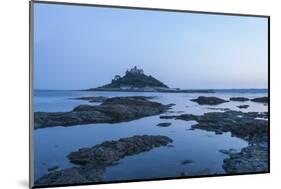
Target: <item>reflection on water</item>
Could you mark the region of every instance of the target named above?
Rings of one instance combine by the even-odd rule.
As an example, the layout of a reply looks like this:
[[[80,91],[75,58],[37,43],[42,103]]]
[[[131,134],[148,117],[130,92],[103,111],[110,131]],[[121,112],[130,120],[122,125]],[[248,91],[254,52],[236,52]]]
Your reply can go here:
[[[116,140],[120,138],[128,137],[145,134],[154,135],[162,135],[167,136],[174,140],[173,146],[156,148],[150,151],[122,159],[119,164],[106,168],[105,180],[111,181],[116,180],[142,179],[180,176],[182,172],[194,175],[198,174],[204,170],[210,171],[210,174],[220,173],[224,173],[222,166],[223,160],[227,156],[219,152],[220,149],[228,149],[233,148],[239,150],[247,145],[247,142],[235,137],[231,137],[230,133],[225,133],[221,135],[215,135],[214,133],[201,130],[189,130],[190,125],[197,123],[193,121],[171,120],[161,120],[158,115],[132,121],[113,124],[93,124],[68,127],[59,127],[39,129],[34,131],[35,157],[35,177],[36,179],[47,173],[50,166],[57,165],[62,169],[73,166],[66,157],[70,152],[75,151],[80,148],[93,146],[107,140]],[[145,93],[123,92],[97,92],[75,91],[35,91],[34,106],[35,111],[56,112],[72,110],[76,106],[82,104],[100,104],[98,103],[88,103],[87,101],[70,99],[70,98],[85,96],[105,96],[109,97],[120,96],[155,96],[153,100],[166,104],[176,104],[170,111],[161,115],[176,115],[185,113],[201,115],[207,112],[216,111],[221,111],[209,109],[210,106],[202,106],[189,100],[201,95],[206,96],[215,96],[221,98],[228,99],[234,96],[242,96],[250,98],[268,95],[264,93],[228,93],[223,92],[211,94],[204,94],[194,93],[190,94],[178,93]],[[213,107],[220,108],[229,108],[233,110],[245,111],[255,111],[262,112],[267,111],[267,106],[261,103],[249,102],[228,102]],[[173,124],[168,127],[158,127],[157,124],[162,122],[169,122]],[[249,109],[240,109],[236,106],[243,104],[249,105]],[[193,163],[181,165],[182,160],[192,160]]]

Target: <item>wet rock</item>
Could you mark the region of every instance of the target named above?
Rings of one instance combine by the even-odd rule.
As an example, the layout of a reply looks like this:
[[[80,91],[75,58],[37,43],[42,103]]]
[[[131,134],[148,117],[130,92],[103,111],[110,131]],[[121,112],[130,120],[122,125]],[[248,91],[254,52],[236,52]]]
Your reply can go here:
[[[168,115],[166,116],[161,116],[158,118],[163,119],[174,119],[178,116],[174,115]]]
[[[233,149],[226,150],[222,149],[218,151],[224,154],[228,154],[226,155],[232,154],[237,152],[237,150]]]
[[[233,101],[239,101],[240,102],[249,101],[249,98],[241,97],[232,97],[228,100]]]
[[[248,105],[240,105],[236,107],[238,107],[238,108],[242,109],[246,109],[250,106]]]
[[[240,153],[229,153],[229,158],[224,159],[223,168],[226,172],[227,173],[248,173],[263,172],[267,172],[268,170],[268,154],[267,141],[266,143],[265,141],[266,145],[261,145],[263,144],[259,142],[259,143],[252,144],[247,147],[243,148]]]
[[[165,122],[157,124],[157,126],[162,127],[167,127],[171,125],[172,124],[168,122]]]
[[[80,184],[94,182],[101,182],[103,178],[103,175],[106,169],[102,168],[84,167],[83,168],[79,167],[74,167],[72,168],[66,169],[58,171],[55,171],[43,176],[37,180],[35,182],[35,186],[39,187],[40,186],[64,185],[69,184]]]
[[[216,105],[227,102],[229,101],[215,97],[208,97],[200,96],[196,99],[195,99],[190,100],[196,102],[200,105]]]
[[[231,132],[233,136],[239,137],[248,141],[253,137],[266,135],[268,132],[268,120],[260,120],[255,118],[260,117],[265,118],[269,115],[265,112],[264,113],[252,112],[245,113],[238,111],[228,111],[224,112],[212,112],[206,113],[202,115],[182,114],[175,119],[179,119],[188,121],[193,120],[198,122],[197,124],[190,126],[194,129],[201,129],[214,132],[218,134],[221,134],[225,132]]]
[[[251,101],[259,103],[268,103],[268,97],[260,97],[252,99],[251,100]]]
[[[144,151],[148,151],[154,148],[167,145],[173,140],[165,136],[159,136],[143,135],[141,136],[134,136],[132,137],[119,139],[118,141],[107,141],[93,147],[89,148],[83,148],[69,154],[68,158],[72,163],[82,165],[89,164],[93,165],[106,166],[110,165],[118,161],[126,156],[134,155]]]
[[[87,97],[83,97],[73,98],[71,99],[78,100],[85,100],[91,102],[104,102],[107,98],[108,97],[98,96],[89,96]]]
[[[75,107],[72,111],[68,112],[34,112],[34,121],[35,129],[40,128],[59,126],[69,126],[85,124],[100,123],[117,123],[137,119],[148,116],[155,115],[163,113],[171,107],[157,102],[153,102],[146,99],[146,97],[116,97],[107,99],[100,105],[96,106],[88,105],[82,105]]]
[[[118,161],[127,156],[135,155],[152,149],[157,147],[166,146],[173,141],[169,137],[157,135],[143,135],[139,136],[135,136],[127,138],[123,138],[115,141],[107,141],[89,148],[83,148],[71,153],[67,156],[70,162],[81,166],[52,172],[40,178],[35,182],[36,186],[52,185],[63,184],[78,184],[90,182],[102,182],[104,173],[106,167],[116,165]]]

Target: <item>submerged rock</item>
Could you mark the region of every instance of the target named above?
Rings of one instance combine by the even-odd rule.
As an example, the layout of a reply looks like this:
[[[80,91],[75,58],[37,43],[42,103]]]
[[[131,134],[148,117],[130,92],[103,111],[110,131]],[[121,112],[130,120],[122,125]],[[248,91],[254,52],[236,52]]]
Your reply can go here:
[[[87,105],[80,105],[76,107],[70,112],[34,112],[34,121],[35,129],[40,128],[59,126],[69,126],[85,124],[100,123],[115,123],[133,120],[148,116],[155,115],[163,113],[171,107],[168,105],[164,105],[160,103],[147,100],[146,97],[115,97],[106,99],[102,104],[97,106]]]
[[[165,122],[157,124],[157,126],[163,127],[167,127],[171,125],[172,124],[168,122]]]
[[[245,101],[249,101],[249,98],[241,97],[232,97],[228,100],[233,101],[237,101],[241,102]]]
[[[240,105],[236,107],[238,107],[238,108],[242,109],[246,109],[250,106],[248,105]]]
[[[260,97],[252,99],[251,100],[251,101],[261,103],[268,103],[268,97]]]
[[[215,97],[208,97],[200,96],[196,99],[195,99],[190,100],[196,102],[200,105],[216,105],[227,102],[229,101]]]
[[[67,157],[72,163],[80,165],[79,167],[75,167],[63,170],[50,173],[40,178],[35,182],[37,186],[51,185],[64,184],[69,184],[93,182],[102,182],[104,173],[107,166],[115,165],[118,161],[127,156],[135,155],[152,149],[157,147],[166,146],[173,141],[169,137],[157,135],[142,135],[140,136],[135,136],[127,138],[123,138],[116,141],[107,141],[89,148],[82,148],[75,152],[71,152]]]

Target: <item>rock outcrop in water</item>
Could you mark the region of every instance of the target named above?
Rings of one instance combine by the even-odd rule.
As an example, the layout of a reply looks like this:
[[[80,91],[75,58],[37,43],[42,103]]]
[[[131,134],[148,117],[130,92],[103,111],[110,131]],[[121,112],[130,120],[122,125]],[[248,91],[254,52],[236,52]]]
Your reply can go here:
[[[100,123],[115,123],[133,120],[148,116],[155,115],[162,113],[169,109],[170,105],[164,105],[160,103],[147,100],[146,97],[136,96],[138,97],[119,97],[109,98],[105,100],[102,104],[97,106],[87,105],[82,105],[75,107],[72,111],[68,112],[34,112],[34,121],[35,129],[40,128],[59,126],[69,126],[85,124]]]
[[[260,97],[252,99],[251,100],[251,101],[261,103],[268,103],[268,97]]]
[[[172,142],[171,138],[164,136],[155,136],[143,135],[141,136],[135,136],[127,138],[123,138],[117,141],[107,141],[95,146],[91,148],[83,148],[69,154],[68,158],[72,163],[82,165],[90,164],[96,166],[108,166],[114,164],[124,157],[140,153],[146,151],[148,151],[156,147],[164,146]]]
[[[195,99],[190,100],[196,102],[200,105],[218,105],[222,103],[229,102],[226,100],[215,97],[210,97],[200,96],[196,99]]]
[[[67,169],[50,173],[40,178],[35,182],[37,186],[51,185],[84,183],[91,182],[103,182],[103,175],[107,166],[111,166],[117,163],[121,159],[125,157],[138,154],[152,149],[157,147],[166,146],[173,141],[169,137],[157,135],[143,135],[141,136],[135,136],[127,138],[123,138],[116,141],[107,141],[89,148],[82,148],[75,152],[70,153],[67,157],[71,162],[81,166]]]
[[[215,132],[218,134],[225,132],[231,132],[233,136],[235,136],[249,141],[254,137],[267,135],[268,131],[268,121],[264,120],[256,119],[257,118],[267,118],[268,115],[265,111],[264,113],[252,112],[245,113],[238,111],[227,111],[225,112],[210,112],[203,115],[182,114],[182,115],[176,117],[176,119],[186,120],[187,121],[194,120],[199,123],[192,126],[193,129],[201,129]]]
[[[249,101],[249,98],[241,97],[232,97],[228,100],[233,101],[239,101],[240,102]]]
[[[162,127],[168,127],[172,124],[168,122],[164,122],[162,123],[157,124],[157,126]]]
[[[250,106],[248,105],[240,105],[236,107],[238,107],[238,108],[242,109],[246,109]]]
[[[78,100],[85,100],[91,102],[104,102],[107,98],[108,97],[98,96],[89,96],[87,97],[83,97],[73,98],[71,99]]]

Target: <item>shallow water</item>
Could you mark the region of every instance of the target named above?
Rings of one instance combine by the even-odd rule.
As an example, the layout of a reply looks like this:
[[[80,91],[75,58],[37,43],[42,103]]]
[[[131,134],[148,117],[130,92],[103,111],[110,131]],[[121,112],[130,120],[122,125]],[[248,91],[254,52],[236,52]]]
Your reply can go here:
[[[70,152],[78,150],[79,148],[90,147],[108,140],[117,140],[120,138],[146,134],[153,135],[164,135],[173,139],[172,147],[159,147],[147,152],[121,159],[119,164],[106,168],[105,181],[121,180],[175,177],[180,176],[182,172],[192,175],[201,175],[203,170],[208,170],[209,174],[223,173],[222,164],[226,156],[218,151],[220,150],[233,148],[237,150],[247,146],[247,142],[241,139],[235,137],[231,137],[230,133],[225,133],[221,135],[217,135],[213,132],[209,132],[201,130],[189,130],[190,125],[197,123],[193,121],[171,120],[159,119],[159,115],[156,115],[132,121],[113,124],[96,124],[82,125],[70,127],[58,127],[39,129],[35,130],[34,134],[35,178],[36,179],[48,173],[48,167],[57,165],[62,169],[75,166],[69,162],[66,157]],[[35,91],[34,106],[34,111],[54,112],[69,111],[78,105],[83,104],[100,104],[98,103],[89,103],[83,100],[74,100],[70,98],[85,96],[105,96],[109,97],[120,96],[155,96],[152,100],[160,102],[164,104],[176,104],[170,111],[160,115],[175,115],[186,113],[201,115],[207,112],[222,111],[209,109],[210,108],[229,108],[233,110],[263,112],[267,111],[268,106],[261,103],[249,102],[229,102],[221,104],[217,106],[203,106],[189,100],[201,96],[214,96],[228,100],[230,97],[241,96],[250,98],[267,96],[266,92],[229,92],[221,91],[217,93],[210,94],[190,93],[146,93],[124,92],[97,92],[75,91]],[[162,122],[169,122],[173,124],[168,127],[158,127],[157,124]],[[244,109],[240,109],[236,107],[243,104],[248,104],[250,108]],[[181,165],[182,160],[192,160],[193,163]]]

